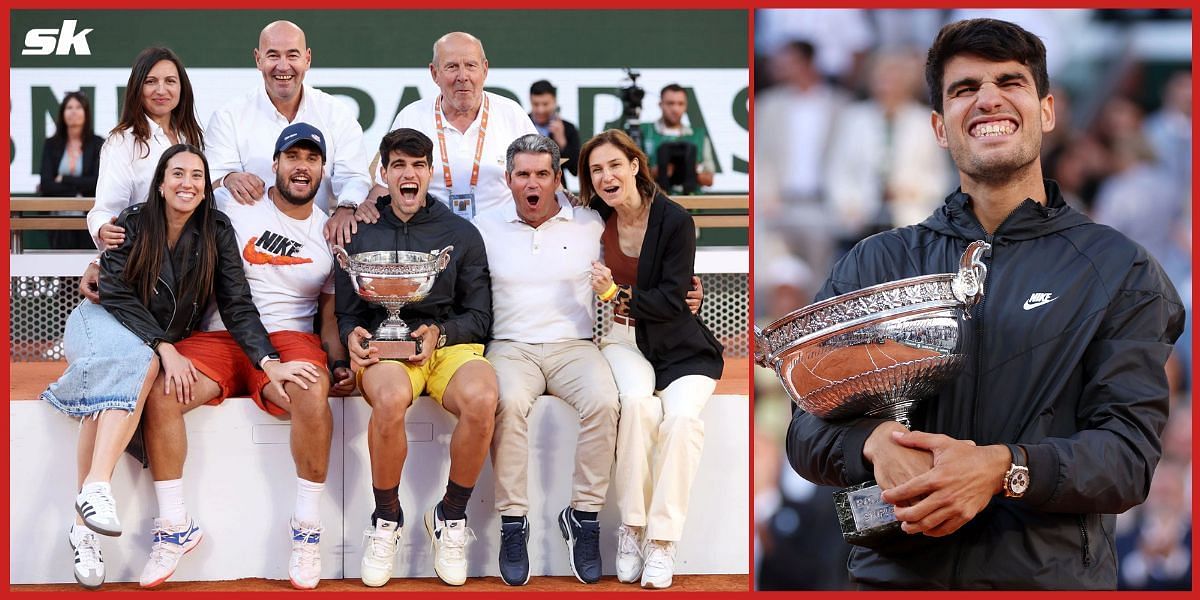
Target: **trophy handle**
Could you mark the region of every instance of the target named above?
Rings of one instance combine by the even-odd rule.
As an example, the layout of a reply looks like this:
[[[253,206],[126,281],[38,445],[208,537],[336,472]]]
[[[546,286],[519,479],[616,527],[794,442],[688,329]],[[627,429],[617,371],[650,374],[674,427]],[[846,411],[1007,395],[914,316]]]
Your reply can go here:
[[[762,367],[770,368],[768,361],[768,342],[766,338],[766,333],[757,326],[753,326],[753,332],[754,354],[754,363]]]
[[[450,259],[450,252],[454,249],[453,245],[449,245],[440,250],[431,251],[431,254],[436,257],[436,272],[440,273],[448,266]]]
[[[983,255],[992,247],[986,242],[979,239],[970,243],[961,258],[959,271],[953,278],[951,282],[952,291],[956,299],[964,304],[964,318],[970,318],[970,310],[984,297],[984,284],[987,274],[987,266],[982,261]]]
[[[333,245],[331,248],[339,265],[348,273],[353,287],[356,293],[359,292],[359,283],[357,279],[356,273],[352,270],[350,258],[346,250],[340,245]]]
[[[333,245],[331,248],[335,256],[337,261],[342,268],[348,272],[350,272],[350,257],[344,248],[340,245]]]

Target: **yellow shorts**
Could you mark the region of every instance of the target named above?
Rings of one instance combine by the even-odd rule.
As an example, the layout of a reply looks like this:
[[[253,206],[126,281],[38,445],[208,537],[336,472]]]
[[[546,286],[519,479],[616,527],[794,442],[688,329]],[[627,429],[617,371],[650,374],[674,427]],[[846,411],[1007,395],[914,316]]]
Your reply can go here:
[[[419,397],[422,391],[427,391],[440,405],[444,393],[452,378],[459,368],[469,362],[477,360],[485,361],[483,344],[456,344],[435,350],[430,358],[421,365],[415,365],[409,362],[397,360],[381,360],[379,364],[386,363],[400,364],[404,367],[412,387],[412,396],[414,400]],[[361,369],[356,373],[357,383],[362,390],[362,379],[365,369]],[[371,400],[364,391],[362,397],[371,405]]]

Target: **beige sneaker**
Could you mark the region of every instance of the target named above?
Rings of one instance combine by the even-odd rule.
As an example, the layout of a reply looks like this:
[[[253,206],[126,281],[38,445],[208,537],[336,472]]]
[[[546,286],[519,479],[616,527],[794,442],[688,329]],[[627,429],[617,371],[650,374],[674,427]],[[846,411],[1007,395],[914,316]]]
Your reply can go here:
[[[444,520],[441,516],[440,503],[424,514],[424,521],[433,549],[435,572],[441,580],[447,584],[457,586],[465,584],[467,575],[467,563],[465,549],[469,532],[465,519],[455,520]]]
[[[392,575],[395,562],[399,547],[401,530],[397,522],[377,519],[375,527],[364,531],[364,545],[361,566],[361,579],[364,585],[371,587],[380,587],[386,584]]]

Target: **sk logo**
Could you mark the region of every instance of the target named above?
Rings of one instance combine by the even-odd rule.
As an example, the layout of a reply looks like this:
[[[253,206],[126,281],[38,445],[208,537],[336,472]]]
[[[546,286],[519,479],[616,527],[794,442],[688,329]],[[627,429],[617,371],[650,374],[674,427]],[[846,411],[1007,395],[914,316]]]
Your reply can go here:
[[[75,33],[77,20],[63,20],[61,28],[33,29],[29,30],[25,37],[25,46],[22,50],[21,55],[30,55],[41,56],[53,54],[58,55],[68,55],[72,53],[83,56],[87,56],[91,54],[86,36],[94,30],[90,28]]]

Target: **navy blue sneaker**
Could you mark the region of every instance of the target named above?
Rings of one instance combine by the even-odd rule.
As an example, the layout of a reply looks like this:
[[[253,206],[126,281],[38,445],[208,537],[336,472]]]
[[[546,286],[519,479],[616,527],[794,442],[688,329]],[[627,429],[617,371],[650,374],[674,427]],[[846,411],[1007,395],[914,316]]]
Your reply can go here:
[[[571,568],[578,580],[584,583],[595,583],[599,581],[602,573],[602,563],[599,547],[599,525],[598,520],[579,520],[574,509],[568,507],[561,512],[558,518],[560,530],[568,546]]]
[[[524,585],[529,582],[530,572],[527,546],[529,535],[529,526],[527,518],[523,517],[520,523],[501,523],[501,538],[499,554],[499,566],[502,579],[508,586]]]

